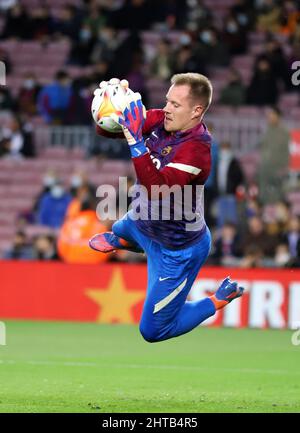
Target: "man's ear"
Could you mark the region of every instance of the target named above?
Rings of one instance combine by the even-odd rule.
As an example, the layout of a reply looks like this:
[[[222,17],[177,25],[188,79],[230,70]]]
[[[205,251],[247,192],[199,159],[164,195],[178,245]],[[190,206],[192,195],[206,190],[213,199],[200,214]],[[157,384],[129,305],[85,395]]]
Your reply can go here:
[[[201,105],[196,105],[193,110],[192,119],[200,118],[202,116],[204,109],[205,108]]]

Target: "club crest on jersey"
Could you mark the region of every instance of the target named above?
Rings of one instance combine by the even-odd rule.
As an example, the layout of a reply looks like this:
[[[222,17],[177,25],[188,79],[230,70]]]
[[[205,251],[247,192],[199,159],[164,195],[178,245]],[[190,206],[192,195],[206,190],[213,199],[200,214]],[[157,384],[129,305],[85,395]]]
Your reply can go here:
[[[170,154],[170,153],[172,149],[172,148],[171,146],[168,146],[164,147],[161,151],[161,155],[165,156],[169,154]]]

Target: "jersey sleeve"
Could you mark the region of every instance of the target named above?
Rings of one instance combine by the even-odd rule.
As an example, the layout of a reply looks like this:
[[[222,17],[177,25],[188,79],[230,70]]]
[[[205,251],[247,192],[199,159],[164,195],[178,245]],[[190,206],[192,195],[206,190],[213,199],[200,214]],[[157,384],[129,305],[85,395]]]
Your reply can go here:
[[[151,159],[149,153],[132,159],[134,164],[137,176],[141,184],[145,186],[149,194],[151,193],[151,185],[159,185],[157,186],[167,185],[170,187],[174,185],[184,186],[190,184],[197,178],[200,184],[204,184],[209,174],[211,163],[210,147],[208,144],[199,142],[191,142],[189,143],[185,143],[176,153],[173,159],[160,171],[156,168]]]
[[[145,122],[143,126],[143,134],[147,135],[151,133],[155,127],[156,127],[161,123],[163,122],[164,118],[164,111],[161,109],[151,109],[146,112],[146,118]]]

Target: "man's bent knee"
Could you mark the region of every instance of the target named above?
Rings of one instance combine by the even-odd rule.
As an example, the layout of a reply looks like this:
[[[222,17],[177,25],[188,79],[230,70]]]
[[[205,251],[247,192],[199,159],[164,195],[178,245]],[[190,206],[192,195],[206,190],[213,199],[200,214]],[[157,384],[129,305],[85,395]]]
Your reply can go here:
[[[139,328],[141,334],[146,341],[152,343],[157,342],[162,340],[162,339],[159,332],[158,333],[156,329],[149,327],[151,326],[147,326],[141,322]]]
[[[120,221],[116,221],[112,226],[112,230],[115,235],[121,237],[122,237],[122,223]]]

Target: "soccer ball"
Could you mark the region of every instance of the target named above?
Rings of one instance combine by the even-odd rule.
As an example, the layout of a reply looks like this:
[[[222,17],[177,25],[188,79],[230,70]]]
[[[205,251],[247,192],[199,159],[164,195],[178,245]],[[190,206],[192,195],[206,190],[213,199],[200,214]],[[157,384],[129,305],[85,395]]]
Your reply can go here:
[[[119,116],[123,115],[122,114],[122,108],[126,102],[126,96],[132,92],[127,86],[122,86],[118,79],[111,79],[103,88],[99,88],[95,90],[93,99],[91,107],[91,112],[94,120],[96,124],[104,130],[113,133],[118,133],[122,132],[121,126],[114,121],[110,116],[113,112]]]

